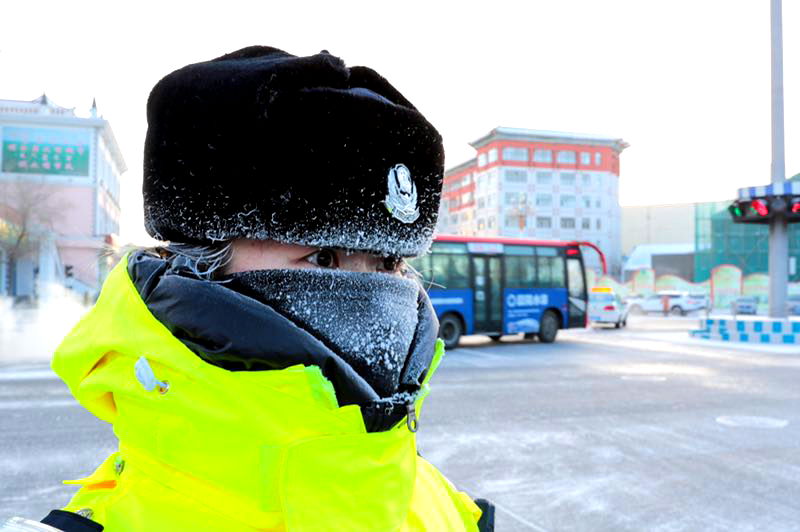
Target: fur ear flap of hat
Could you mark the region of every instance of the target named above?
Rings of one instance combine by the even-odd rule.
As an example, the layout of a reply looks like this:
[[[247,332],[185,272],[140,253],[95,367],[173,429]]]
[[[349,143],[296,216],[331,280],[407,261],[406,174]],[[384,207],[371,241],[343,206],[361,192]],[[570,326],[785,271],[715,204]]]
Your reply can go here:
[[[146,229],[157,239],[187,242],[204,242],[242,238],[269,240],[313,246],[334,247],[391,255],[412,256],[425,252],[430,245],[440,202],[444,157],[441,136],[414,106],[385,79],[369,67],[347,67],[342,60],[326,52],[300,58],[275,48],[253,46],[204,62],[187,66],[166,76],[153,88],[148,101],[148,130],[145,145],[143,186]]]

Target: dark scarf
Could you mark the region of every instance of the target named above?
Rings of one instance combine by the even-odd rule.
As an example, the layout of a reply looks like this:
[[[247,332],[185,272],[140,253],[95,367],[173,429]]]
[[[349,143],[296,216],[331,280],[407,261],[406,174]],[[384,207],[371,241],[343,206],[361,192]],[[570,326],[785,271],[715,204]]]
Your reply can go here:
[[[308,331],[304,326],[270,306],[219,283],[198,279],[192,272],[168,259],[162,259],[142,250],[129,256],[128,272],[142,299],[152,314],[177,338],[207,362],[231,371],[248,371],[282,369],[298,364],[318,366],[335,388],[339,405],[360,404],[368,432],[384,431],[395,425],[408,413],[409,403],[419,390],[432,360],[439,322],[423,289],[418,291],[416,329],[397,381],[396,392],[389,397],[383,397],[347,360],[332,344]]]

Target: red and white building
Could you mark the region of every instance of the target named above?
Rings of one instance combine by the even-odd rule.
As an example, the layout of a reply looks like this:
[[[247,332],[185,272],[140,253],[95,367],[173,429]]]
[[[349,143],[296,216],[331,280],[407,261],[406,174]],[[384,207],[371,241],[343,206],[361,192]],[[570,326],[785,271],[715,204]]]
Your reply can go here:
[[[498,127],[470,144],[476,151],[476,157],[445,171],[443,197],[437,229],[437,233],[476,236],[530,237],[542,239],[591,241],[606,253],[610,272],[617,273],[621,266],[621,214],[618,200],[621,152],[629,145],[619,138],[561,132]],[[586,266],[599,270],[601,264],[594,253],[586,253]]]

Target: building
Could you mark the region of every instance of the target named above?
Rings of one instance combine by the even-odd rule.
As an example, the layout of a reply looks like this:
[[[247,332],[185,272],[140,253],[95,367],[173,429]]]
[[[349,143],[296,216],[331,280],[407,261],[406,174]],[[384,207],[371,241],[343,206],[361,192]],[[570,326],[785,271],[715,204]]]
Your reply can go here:
[[[734,223],[728,209],[734,200],[704,203],[695,205],[695,224],[696,228],[695,241],[696,254],[695,261],[695,281],[703,281],[709,279],[714,268],[721,265],[733,265],[740,269],[744,276],[757,273],[768,274],[769,240],[769,227],[765,225]],[[788,224],[789,252],[789,282],[800,282],[800,268],[797,261],[800,256],[800,224]],[[800,174],[792,179],[800,180]]]
[[[666,275],[673,275],[689,281],[694,278],[695,270],[695,248],[693,243],[672,243],[658,244],[648,243],[634,246],[623,265],[621,280],[626,281],[632,278],[638,270],[653,270],[655,277]]]
[[[768,273],[769,230],[767,225],[734,223],[728,208],[733,203],[733,199],[725,201],[632,207],[622,207],[622,229],[623,251],[626,257],[624,269],[626,279],[637,269],[653,269],[656,275],[673,274],[694,282],[703,282],[710,279],[712,271],[718,266],[731,265],[740,269],[743,276]],[[790,224],[788,228],[789,240],[789,276],[791,282],[800,282],[800,224]],[[796,175],[791,180],[800,181],[800,175]]]
[[[624,256],[630,256],[636,246],[651,244],[690,244],[694,242],[695,232],[695,204],[691,203],[679,204],[652,205],[642,206],[621,206],[621,228],[622,252]]]
[[[105,250],[119,232],[120,208],[120,175],[126,171],[125,162],[108,121],[98,116],[95,103],[86,117],[76,115],[75,110],[58,106],[44,95],[32,101],[0,100],[0,281],[0,294],[29,298],[43,297],[52,290],[64,286],[89,295],[96,294],[110,266]]]
[[[476,157],[445,171],[443,198],[437,230],[440,234],[521,237],[545,239],[589,241],[599,246],[606,254],[610,271],[618,274],[621,268],[620,209],[618,201],[620,166],[619,155],[628,145],[618,138],[558,132],[498,127],[470,144],[476,151]],[[585,254],[587,266],[599,270],[601,261],[593,252]]]

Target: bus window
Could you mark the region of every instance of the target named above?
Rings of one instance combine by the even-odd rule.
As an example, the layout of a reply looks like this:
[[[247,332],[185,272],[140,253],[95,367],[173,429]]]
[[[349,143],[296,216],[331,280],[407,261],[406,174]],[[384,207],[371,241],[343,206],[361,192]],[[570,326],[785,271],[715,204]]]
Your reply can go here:
[[[455,255],[439,254],[438,252],[431,255],[432,263],[432,274],[428,279],[445,289],[466,289],[470,288],[469,279],[469,256],[465,254],[461,255]]]
[[[570,296],[581,299],[585,299],[586,295],[585,291],[584,274],[582,265],[579,259],[573,258],[567,259],[567,270],[569,281],[568,292]]]
[[[411,271],[416,271],[424,281],[430,279],[432,273],[431,268],[431,256],[427,254],[422,256],[408,259],[406,259]]]
[[[564,288],[566,285],[565,281],[564,262],[563,257],[557,256],[537,256],[538,276],[538,286],[545,288]]]
[[[536,259],[532,256],[505,256],[506,288],[531,288],[535,286],[537,282],[536,273]]]
[[[535,248],[532,246],[510,245],[505,247],[505,270],[506,288],[532,288],[536,283],[536,277]]]

